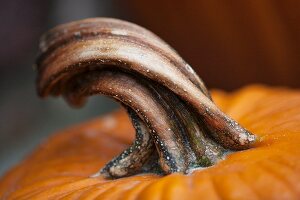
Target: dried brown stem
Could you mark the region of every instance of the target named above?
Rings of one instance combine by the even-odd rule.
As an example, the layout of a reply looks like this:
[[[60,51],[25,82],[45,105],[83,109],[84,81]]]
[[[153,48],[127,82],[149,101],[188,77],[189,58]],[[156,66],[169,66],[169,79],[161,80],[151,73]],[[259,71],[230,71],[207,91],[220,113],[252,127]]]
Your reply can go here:
[[[37,61],[38,71],[38,91],[41,96],[54,95],[64,95],[71,105],[81,105],[87,96],[101,94],[109,96],[120,102],[127,108],[136,130],[136,139],[131,147],[107,164],[100,172],[107,176],[116,178],[126,176],[143,171],[157,170],[158,164],[162,173],[185,172],[192,168],[209,166],[219,161],[226,149],[236,150],[247,149],[255,142],[256,137],[218,109],[211,99],[208,91],[201,80],[173,49],[152,33],[134,24],[114,19],[97,18],[74,22],[56,27],[42,37],[40,48],[41,52]],[[157,154],[153,154],[156,150]]]

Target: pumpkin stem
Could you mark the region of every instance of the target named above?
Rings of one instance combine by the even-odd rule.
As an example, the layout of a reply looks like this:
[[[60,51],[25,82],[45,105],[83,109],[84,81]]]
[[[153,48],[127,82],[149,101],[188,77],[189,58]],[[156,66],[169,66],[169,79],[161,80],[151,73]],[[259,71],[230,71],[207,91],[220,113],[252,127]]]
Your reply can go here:
[[[223,158],[225,152],[229,150],[241,150],[249,148],[256,141],[256,137],[222,112],[214,104],[206,87],[190,66],[170,47],[154,34],[136,25],[119,20],[103,18],[97,18],[78,21],[59,26],[51,30],[42,37],[40,44],[40,55],[37,60],[38,72],[37,87],[39,95],[43,97],[49,95],[63,95],[70,104],[78,106],[82,105],[85,98],[91,95],[103,94],[111,97],[118,101],[127,109],[136,132],[136,139],[130,147],[107,164],[99,173],[114,178],[127,176],[141,172],[158,172],[166,174],[177,172],[186,172],[196,167],[205,167],[213,165]]]

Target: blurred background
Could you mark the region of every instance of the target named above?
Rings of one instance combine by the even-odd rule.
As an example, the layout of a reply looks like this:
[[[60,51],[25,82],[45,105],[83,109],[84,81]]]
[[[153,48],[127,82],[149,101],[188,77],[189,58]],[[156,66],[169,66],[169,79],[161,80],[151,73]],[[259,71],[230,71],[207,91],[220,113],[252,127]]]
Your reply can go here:
[[[182,57],[194,68],[203,79],[209,88],[220,88],[226,90],[232,90],[253,83],[259,83],[292,87],[300,87],[300,1],[294,0],[246,0],[242,1],[220,0],[188,0],[184,1],[176,0],[153,0],[149,1],[133,0],[28,0],[0,0],[0,36],[1,40],[0,53],[0,87],[1,91],[0,104],[0,176],[10,167],[26,156],[30,151],[50,134],[60,129],[116,109],[119,105],[104,97],[92,97],[86,106],[80,110],[72,109],[61,99],[49,98],[43,101],[37,97],[35,89],[35,72],[32,67],[37,51],[39,36],[48,29],[56,25],[74,20],[91,17],[113,17],[128,20],[136,23],[149,29],[161,37],[177,50]]]

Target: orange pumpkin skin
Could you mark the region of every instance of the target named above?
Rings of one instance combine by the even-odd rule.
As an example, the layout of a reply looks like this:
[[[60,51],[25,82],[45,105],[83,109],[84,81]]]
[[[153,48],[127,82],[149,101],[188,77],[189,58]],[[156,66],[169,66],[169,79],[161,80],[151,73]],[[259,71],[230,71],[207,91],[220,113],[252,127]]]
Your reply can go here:
[[[106,116],[68,129],[54,135],[37,149],[34,153],[4,176],[0,182],[0,199],[128,199],[211,199],[300,199],[300,91],[279,88],[269,88],[261,86],[249,86],[234,93],[227,93],[220,91],[213,91],[212,96],[216,103],[223,111],[236,120],[249,130],[259,136],[260,140],[253,149],[235,152],[227,156],[225,160],[212,167],[200,170],[196,170],[187,175],[179,174],[173,174],[161,177],[153,174],[145,174],[112,180],[108,180],[100,177],[94,178],[88,177],[129,145],[134,138],[134,130],[124,111],[116,112]]]

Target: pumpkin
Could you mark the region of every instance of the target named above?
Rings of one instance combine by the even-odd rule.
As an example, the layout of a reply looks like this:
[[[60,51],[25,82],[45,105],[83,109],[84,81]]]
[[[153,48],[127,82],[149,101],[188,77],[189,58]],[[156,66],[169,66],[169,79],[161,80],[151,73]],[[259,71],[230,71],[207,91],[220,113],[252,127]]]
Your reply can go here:
[[[88,177],[124,149],[129,146],[134,137],[134,130],[129,119],[124,111],[119,111],[108,115],[67,129],[52,136],[44,143],[29,157],[5,175],[0,182],[0,198],[5,199],[135,199],[268,199],[299,199],[300,193],[300,133],[300,91],[280,88],[271,88],[260,86],[249,86],[233,93],[227,93],[220,91],[213,91],[212,96],[221,109],[261,138],[254,148],[248,150],[235,152],[227,156],[224,160],[209,168],[196,170],[187,175],[176,173],[166,176],[160,176],[153,174],[143,174],[112,180],[107,180],[101,177],[95,178]]]
[[[202,81],[184,61],[167,45],[155,35],[140,27],[123,21],[99,18],[83,20],[60,26],[52,30],[41,39],[41,53],[37,62],[38,70],[37,89],[41,96],[54,95],[63,95],[71,105],[81,106],[88,95],[101,94],[108,95],[120,102],[126,109],[131,121],[122,110],[68,129],[54,135],[25,160],[5,175],[0,182],[0,197],[4,199],[229,199],[298,199],[300,195],[300,158],[299,114],[300,92],[282,88],[270,88],[262,86],[249,86],[233,93],[213,91],[211,96]]]

